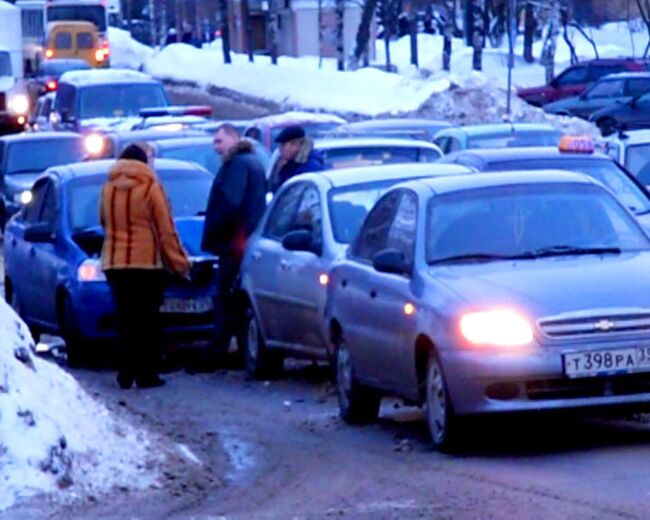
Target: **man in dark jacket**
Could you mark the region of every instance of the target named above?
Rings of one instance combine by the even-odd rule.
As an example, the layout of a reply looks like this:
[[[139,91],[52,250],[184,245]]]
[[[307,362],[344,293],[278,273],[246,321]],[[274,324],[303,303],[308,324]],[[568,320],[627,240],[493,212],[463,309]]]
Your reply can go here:
[[[270,183],[270,191],[275,193],[284,182],[296,175],[304,173],[321,171],[324,170],[324,161],[322,155],[314,148],[312,140],[307,137],[303,128],[297,124],[284,128],[275,140],[280,146],[279,152],[280,156],[271,174]]]
[[[219,256],[220,275],[219,293],[215,299],[215,313],[216,325],[214,347],[212,352],[214,360],[227,350],[235,330],[236,315],[232,289],[238,274],[248,236],[254,231],[266,208],[267,185],[264,170],[253,152],[253,145],[249,140],[241,139],[239,133],[235,127],[229,124],[222,124],[214,135],[214,149],[222,157],[222,165],[217,174],[212,186],[206,211],[205,225],[202,240],[202,250]]]

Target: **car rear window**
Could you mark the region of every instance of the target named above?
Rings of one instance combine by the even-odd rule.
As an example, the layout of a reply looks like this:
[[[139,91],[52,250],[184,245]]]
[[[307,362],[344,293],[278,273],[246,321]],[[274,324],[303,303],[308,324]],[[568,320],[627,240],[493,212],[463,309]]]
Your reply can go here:
[[[92,49],[94,45],[94,39],[92,34],[88,32],[79,32],[76,37],[77,49]]]
[[[490,148],[521,147],[557,146],[562,136],[562,132],[549,130],[538,130],[536,131],[518,131],[513,133],[495,134],[489,134],[470,137],[468,140],[468,148],[472,149],[479,148],[483,149]]]
[[[322,151],[325,159],[325,169],[331,169],[388,164],[394,164],[418,162],[434,162],[442,156],[435,150],[417,147],[418,146],[410,147],[372,146],[374,147],[361,147],[339,148],[331,149]]]
[[[72,46],[72,38],[71,33],[67,32],[59,32],[55,34],[54,43],[54,47],[57,49],[70,49]]]
[[[82,119],[138,116],[141,109],[168,106],[167,98],[162,85],[154,84],[99,85],[80,88],[79,112],[78,117]]]
[[[81,137],[34,140],[27,140],[20,142],[14,142],[7,146],[6,171],[7,175],[30,174],[43,172],[49,167],[77,162],[83,159],[84,153]]]
[[[635,213],[642,213],[650,211],[650,201],[646,195],[633,180],[629,178],[623,170],[613,161],[604,159],[575,158],[562,156],[554,158],[538,159],[533,157],[526,159],[511,161],[492,162],[487,167],[489,171],[522,170],[560,169],[573,171],[586,174],[601,183],[612,191],[622,203]]]

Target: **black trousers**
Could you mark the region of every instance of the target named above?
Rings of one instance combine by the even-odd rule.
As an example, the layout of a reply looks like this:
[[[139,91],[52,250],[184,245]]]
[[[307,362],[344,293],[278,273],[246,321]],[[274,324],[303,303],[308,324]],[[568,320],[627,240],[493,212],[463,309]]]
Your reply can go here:
[[[237,303],[233,290],[233,286],[238,276],[241,262],[240,258],[229,255],[221,255],[219,259],[219,277],[218,292],[214,299],[215,322],[214,339],[213,349],[215,353],[226,353],[230,343],[231,339],[236,332],[237,319],[236,308]]]
[[[119,371],[121,375],[138,380],[145,379],[158,375],[160,360],[161,326],[160,307],[163,301],[163,296],[167,274],[163,270],[132,269],[115,269],[106,271],[107,280],[111,290],[117,310],[117,328],[119,340]]]

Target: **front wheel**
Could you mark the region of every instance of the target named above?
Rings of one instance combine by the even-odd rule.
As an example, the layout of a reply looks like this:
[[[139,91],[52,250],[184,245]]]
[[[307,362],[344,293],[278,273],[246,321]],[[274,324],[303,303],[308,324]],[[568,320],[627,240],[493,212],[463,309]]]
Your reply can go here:
[[[76,314],[71,297],[66,294],[63,299],[60,311],[60,331],[66,344],[67,364],[71,367],[80,367],[87,361],[87,357],[84,353],[82,345],[82,339],[78,329]]]
[[[15,290],[9,286],[10,282],[5,282],[5,298],[8,304],[21,319],[26,322],[21,306],[20,302]],[[40,340],[41,335],[40,331],[37,327],[28,324],[28,327],[32,336],[35,346]]]
[[[440,361],[436,355],[432,354],[429,360],[426,378],[426,419],[434,448],[443,451],[448,451],[458,443],[458,420],[455,414]]]
[[[336,368],[336,385],[341,419],[350,424],[364,424],[376,421],[379,414],[381,395],[375,390],[360,383],[356,378],[350,354],[345,344],[341,343],[337,348],[335,356]]]
[[[258,380],[272,377],[276,377],[282,372],[284,365],[284,359],[282,353],[277,351],[271,351],[267,349],[264,340],[257,318],[253,309],[249,307],[246,312],[245,328],[245,332],[242,336],[244,351],[245,368],[250,377]]]

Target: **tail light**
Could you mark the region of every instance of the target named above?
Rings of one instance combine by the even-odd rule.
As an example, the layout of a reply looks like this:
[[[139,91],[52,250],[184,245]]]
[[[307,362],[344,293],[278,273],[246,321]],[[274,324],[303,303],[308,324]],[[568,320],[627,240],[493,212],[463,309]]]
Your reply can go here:
[[[48,80],[46,84],[47,91],[52,92],[52,91],[56,91],[58,85],[56,81],[54,80]]]
[[[54,52],[53,50],[48,48],[48,49],[45,50],[45,57],[49,59],[53,57],[54,56]]]
[[[106,56],[103,49],[98,49],[95,53],[95,60],[98,62],[103,62]]]

